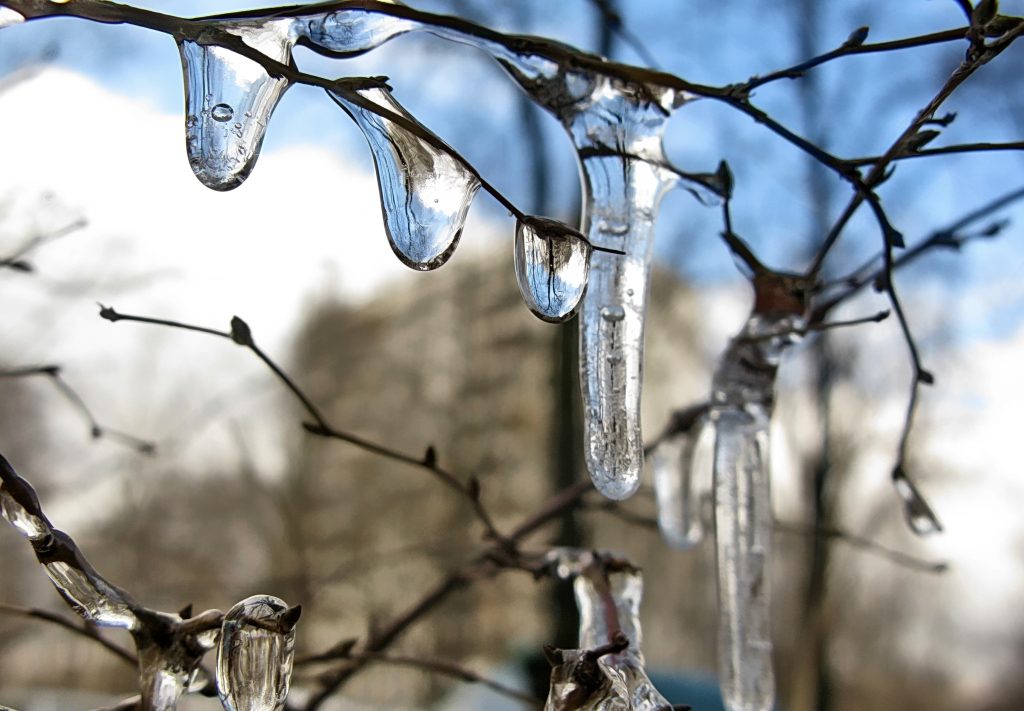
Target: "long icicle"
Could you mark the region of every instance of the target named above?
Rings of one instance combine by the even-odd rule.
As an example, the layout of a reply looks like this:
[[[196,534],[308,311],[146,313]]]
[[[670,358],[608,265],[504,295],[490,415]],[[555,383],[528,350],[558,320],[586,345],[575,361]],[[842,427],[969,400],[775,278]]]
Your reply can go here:
[[[771,711],[775,694],[770,626],[770,562],[772,517],[769,472],[769,430],[778,364],[785,349],[796,340],[805,320],[807,285],[801,278],[759,268],[754,275],[755,305],[740,334],[731,341],[720,361],[713,378],[710,418],[715,431],[713,474],[714,482],[719,616],[719,674],[723,698],[729,711]]]

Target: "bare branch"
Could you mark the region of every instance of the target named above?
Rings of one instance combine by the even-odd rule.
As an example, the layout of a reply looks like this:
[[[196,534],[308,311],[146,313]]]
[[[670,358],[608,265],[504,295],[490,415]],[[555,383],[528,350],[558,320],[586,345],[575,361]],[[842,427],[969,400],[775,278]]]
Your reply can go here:
[[[332,426],[312,400],[272,358],[258,347],[246,322],[236,316],[232,318],[230,332],[164,319],[142,316],[123,314],[110,307],[101,306],[100,317],[112,322],[123,321],[143,323],[198,332],[227,339],[250,350],[263,362],[286,387],[316,423],[303,423],[303,427],[312,434],[346,442],[371,453],[410,465],[425,469],[450,488],[468,501],[477,517],[484,526],[487,536],[497,541],[507,541],[506,537],[497,529],[490,514],[482,503],[479,480],[474,476],[468,477],[464,483],[456,476],[437,464],[437,454],[433,447],[429,447],[423,457],[415,457],[389,447],[349,433]]]
[[[62,615],[39,608],[32,608],[0,603],[0,613],[4,614],[41,620],[56,625],[99,644],[121,659],[134,667],[137,663],[136,657],[127,650],[103,637],[95,626],[91,626],[83,622],[75,621]]]
[[[88,423],[91,435],[94,439],[107,438],[122,443],[143,454],[152,455],[156,450],[156,443],[143,439],[117,429],[111,428],[101,424],[80,394],[64,379],[60,366],[59,365],[31,366],[0,370],[0,378],[13,378],[37,376],[45,376],[51,380],[58,391]]]

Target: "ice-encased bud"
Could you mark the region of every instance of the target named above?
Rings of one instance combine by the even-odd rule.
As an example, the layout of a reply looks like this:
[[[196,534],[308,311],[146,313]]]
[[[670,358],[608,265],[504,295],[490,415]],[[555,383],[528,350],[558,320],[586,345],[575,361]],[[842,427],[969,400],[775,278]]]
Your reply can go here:
[[[590,246],[577,231],[557,221],[531,216],[525,221],[517,221],[514,252],[514,260],[518,286],[525,301],[533,313],[543,320],[554,323],[563,322],[573,316],[586,290],[591,251]]]
[[[904,516],[908,525],[915,534],[923,536],[943,531],[941,523],[928,503],[901,467],[897,467],[894,471],[892,476],[893,484],[902,503]]]
[[[300,611],[298,607],[289,608],[281,599],[268,595],[256,595],[239,602],[226,613],[223,620],[217,658],[217,688],[225,711],[279,711],[284,708],[288,693],[294,654],[295,627]]]
[[[472,198],[480,187],[478,178],[437,139],[437,146],[396,122],[360,105],[353,98],[340,92],[328,91],[330,95],[355,121],[369,143],[376,170],[385,229],[392,249],[402,262],[415,270],[430,270],[441,266],[448,260],[458,244]],[[372,88],[358,91],[362,98],[416,125],[423,133],[433,136],[383,88]]]
[[[235,188],[248,177],[258,157],[270,118],[279,100],[290,84],[285,77],[273,77],[256,61],[221,46],[183,40],[178,44],[185,78],[186,141],[189,163],[197,178],[209,188],[222,191]],[[218,23],[219,28],[238,37],[246,44],[270,58],[284,64],[289,64],[294,38],[295,19],[283,18],[254,21],[223,21]]]

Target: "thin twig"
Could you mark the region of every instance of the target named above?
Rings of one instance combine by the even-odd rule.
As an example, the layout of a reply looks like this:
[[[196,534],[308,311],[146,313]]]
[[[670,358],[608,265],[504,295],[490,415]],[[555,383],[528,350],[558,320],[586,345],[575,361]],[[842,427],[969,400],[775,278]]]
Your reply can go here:
[[[110,322],[125,321],[149,324],[192,331],[227,339],[250,350],[258,357],[289,390],[315,422],[303,424],[304,429],[314,435],[340,440],[377,455],[424,469],[469,502],[476,516],[484,526],[487,536],[499,542],[508,541],[499,530],[481,500],[479,479],[470,476],[464,483],[455,475],[438,464],[436,451],[431,446],[422,457],[416,457],[384,445],[341,430],[333,426],[312,400],[276,362],[257,345],[246,322],[236,316],[232,318],[230,332],[161,318],[123,314],[108,306],[101,306],[100,316]]]
[[[99,644],[133,667],[137,665],[136,658],[131,652],[104,638],[94,626],[78,622],[57,613],[38,608],[32,608],[0,603],[0,613],[41,620],[56,625]]]
[[[85,420],[88,424],[91,436],[95,439],[106,438],[122,443],[143,454],[152,455],[156,450],[156,443],[146,440],[117,429],[111,428],[100,423],[84,399],[64,378],[60,366],[59,365],[32,366],[0,370],[0,378],[12,378],[42,376],[49,378],[59,392]]]
[[[891,160],[903,160],[953,154],[978,152],[1019,151],[1024,150],[1024,140],[1014,142],[981,142],[958,144],[944,146],[919,148],[894,157]],[[853,166],[861,166],[872,165],[882,160],[882,155],[862,158],[847,159],[847,163]]]
[[[932,574],[941,574],[947,572],[950,566],[946,561],[928,561],[906,553],[893,549],[864,537],[855,535],[835,527],[818,527],[808,524],[803,524],[776,520],[773,527],[776,532],[807,536],[818,535],[828,539],[839,541],[870,554],[878,556],[902,567]]]
[[[488,578],[508,570],[528,569],[537,574],[540,568],[528,565],[524,555],[499,544],[492,544],[489,548],[475,558],[446,576],[402,613],[377,631],[359,647],[359,652],[382,652],[408,629],[434,609],[454,592],[477,580]],[[515,544],[567,511],[579,505],[584,496],[594,490],[590,480],[583,480],[555,494],[535,512],[528,515],[506,538]],[[367,664],[366,660],[348,659],[337,669],[321,676],[322,688],[312,696],[305,706],[306,711],[315,711],[354,675]],[[353,644],[345,642],[334,646],[335,651],[318,655],[314,660],[344,659],[352,653]]]

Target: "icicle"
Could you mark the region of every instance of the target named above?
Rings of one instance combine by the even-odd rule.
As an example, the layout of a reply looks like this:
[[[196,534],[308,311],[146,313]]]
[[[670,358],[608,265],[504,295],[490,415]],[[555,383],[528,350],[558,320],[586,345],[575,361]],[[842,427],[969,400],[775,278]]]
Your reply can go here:
[[[270,118],[279,100],[290,84],[284,77],[271,77],[260,64],[227,48],[184,40],[179,45],[185,80],[187,153],[193,172],[204,185],[215,190],[230,190],[241,184],[249,175],[258,157]],[[289,64],[296,20],[287,18],[255,21],[225,21],[218,24],[220,28],[241,38],[243,42],[278,62]]]
[[[552,651],[554,665],[546,711],[671,711],[671,705],[654,687],[646,675],[641,647],[642,641],[639,613],[643,584],[640,572],[628,564],[586,551],[571,549],[555,549],[549,556],[559,577],[573,577],[575,594],[580,616],[579,649]],[[597,650],[619,647],[620,640],[626,647],[604,653]]]
[[[894,486],[902,502],[904,515],[908,525],[915,534],[923,536],[943,531],[942,526],[936,515],[914,484],[907,476],[902,467],[898,466],[893,472],[892,478]]]
[[[551,322],[561,322],[570,318],[575,312],[586,289],[591,255],[590,246],[579,233],[556,221],[532,216],[528,221],[517,223],[514,254],[517,279],[520,291],[531,311],[542,319]]]
[[[239,602],[224,616],[217,660],[217,683],[221,701],[226,711],[278,711],[283,708],[288,694],[294,651],[295,627],[300,611],[298,607],[290,608],[279,598],[259,594]]]
[[[582,229],[592,245],[625,252],[620,255],[595,250],[591,259],[589,282],[581,313],[580,358],[586,461],[596,487],[608,498],[625,499],[638,489],[643,462],[640,419],[644,325],[655,218],[660,200],[677,179],[665,166],[661,137],[670,112],[687,100],[684,95],[658,87],[630,84],[602,74],[568,70],[540,54],[517,53],[497,43],[478,40],[473,43],[492,53],[532,98],[561,120],[574,143],[584,179]]]
[[[663,153],[662,134],[670,112],[687,101],[688,95],[658,86],[624,81],[601,72],[599,59],[588,70],[569,65],[564,45],[528,37],[503,38],[462,25],[448,26],[423,14],[420,22],[393,16],[385,9],[349,8],[308,20],[300,30],[309,41],[331,51],[361,53],[407,31],[422,30],[476,47],[492,55],[534,100],[562,121],[574,144],[584,177],[583,230],[591,244],[623,251],[624,255],[596,252],[591,259],[591,276],[581,315],[580,350],[587,466],[598,489],[612,499],[625,499],[639,487],[643,459],[640,429],[640,406],[643,335],[655,216],[663,194],[678,181],[675,173],[669,169]],[[699,195],[710,195],[706,184],[695,183],[688,187]]]
[[[471,201],[480,186],[478,179],[457,159],[446,150],[436,147],[395,122],[369,111],[338,92],[328,91],[332,98],[354,119],[369,143],[376,168],[384,223],[392,249],[407,266],[419,270],[435,269],[447,261],[457,246]],[[417,123],[415,119],[384,88],[372,88],[359,91],[361,96],[377,105]]]
[[[768,441],[777,369],[783,350],[797,339],[803,319],[805,287],[786,275],[767,273],[755,275],[755,308],[740,334],[730,343],[713,377],[711,415],[716,431],[714,454],[714,479],[719,611],[719,675],[723,698],[729,711],[770,711],[774,701],[774,679],[771,662],[769,561],[772,531]]]
[[[703,416],[699,416],[688,430],[669,437],[657,445],[651,455],[651,466],[657,502],[659,530],[668,545],[681,549],[691,548],[703,540],[705,529],[705,510],[710,508],[713,498],[711,449],[714,441],[714,426]]]
[[[4,7],[0,7],[0,29],[24,22],[25,18],[22,14],[10,8]]]

